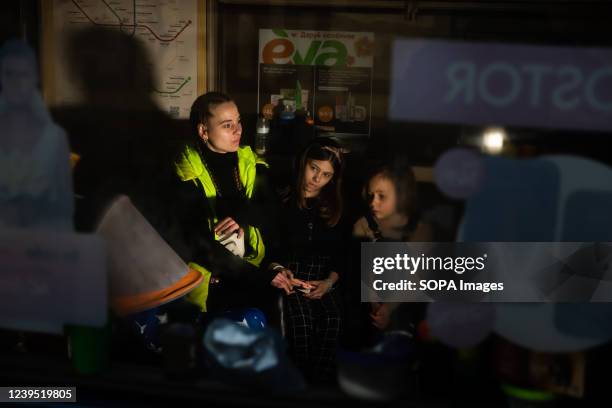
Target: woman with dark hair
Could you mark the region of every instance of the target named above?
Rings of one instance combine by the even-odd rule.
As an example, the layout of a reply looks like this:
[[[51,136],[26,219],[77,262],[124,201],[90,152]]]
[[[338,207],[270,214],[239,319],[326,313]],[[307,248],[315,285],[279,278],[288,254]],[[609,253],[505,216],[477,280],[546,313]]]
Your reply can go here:
[[[308,380],[318,382],[333,382],[336,346],[340,330],[340,301],[335,286],[340,277],[344,262],[343,236],[340,225],[343,208],[341,191],[344,162],[342,147],[331,139],[321,138],[313,141],[302,152],[297,161],[297,175],[294,186],[284,197],[284,213],[282,219],[283,233],[280,248],[282,255],[276,258],[279,262],[271,268],[285,272],[289,278],[296,278],[309,284],[285,296],[287,332],[291,355]]]
[[[190,117],[194,139],[183,150],[176,164],[176,170],[185,194],[191,194],[192,200],[183,198],[181,202],[194,204],[185,208],[184,218],[191,221],[192,238],[186,240],[194,246],[189,259],[190,267],[199,271],[204,277],[203,283],[188,295],[188,299],[195,304],[204,312],[220,313],[252,306],[271,285],[289,293],[293,288],[283,272],[259,268],[266,252],[261,231],[271,216],[269,208],[272,202],[265,179],[266,163],[253,153],[250,147],[240,145],[242,130],[240,114],[234,101],[227,95],[216,92],[210,92],[197,98],[192,106]]]

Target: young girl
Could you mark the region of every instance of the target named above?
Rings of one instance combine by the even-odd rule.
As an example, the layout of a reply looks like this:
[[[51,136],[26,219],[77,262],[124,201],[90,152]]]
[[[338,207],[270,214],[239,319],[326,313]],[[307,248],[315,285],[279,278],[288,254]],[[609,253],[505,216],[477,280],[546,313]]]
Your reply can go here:
[[[302,151],[297,164],[297,175],[294,186],[284,199],[282,222],[282,242],[279,246],[278,264],[274,264],[273,268],[285,272],[289,277],[306,281],[306,287],[296,288],[295,292],[285,296],[287,333],[290,351],[297,365],[311,382],[331,382],[335,379],[334,366],[336,347],[340,329],[340,303],[335,286],[340,277],[344,262],[343,237],[339,226],[342,213],[341,184],[344,161],[341,147],[331,139],[317,139]]]
[[[353,233],[355,237],[372,241],[411,241],[415,242],[430,241],[432,237],[432,232],[430,227],[420,221],[416,203],[416,182],[411,167],[397,168],[388,165],[384,165],[375,169],[369,176],[363,191],[363,195],[369,206],[369,212],[355,223]]]
[[[369,205],[369,212],[354,224],[353,236],[359,239],[375,242],[380,241],[428,242],[432,240],[433,234],[430,226],[420,221],[416,203],[416,182],[411,167],[393,167],[386,164],[375,169],[369,176],[363,191],[363,195]],[[397,308],[398,304],[392,303],[371,303],[370,317],[374,326],[382,330],[390,326],[392,312]]]

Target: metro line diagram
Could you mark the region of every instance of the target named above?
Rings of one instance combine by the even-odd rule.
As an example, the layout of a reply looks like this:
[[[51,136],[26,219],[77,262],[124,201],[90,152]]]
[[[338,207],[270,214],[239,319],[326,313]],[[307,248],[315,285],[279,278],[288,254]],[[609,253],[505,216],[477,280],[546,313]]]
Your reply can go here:
[[[137,22],[136,0],[132,0],[132,24],[126,23],[126,19],[122,19],[110,5],[108,1],[102,0],[101,1],[119,21],[118,23],[100,23],[91,18],[85,10],[79,5],[79,1],[75,0],[71,1],[79,10],[92,24],[111,28],[112,27],[118,27],[121,29],[124,27],[131,27],[132,31],[131,35],[133,36],[136,32],[136,28],[143,28],[149,31],[158,41],[167,42],[175,41],[178,37],[192,22],[191,20],[186,21],[182,28],[181,28],[173,35],[162,37],[155,32],[147,24],[141,24]]]
[[[59,38],[67,32],[92,25],[113,30],[119,30],[141,41],[149,53],[152,64],[152,70],[157,80],[151,91],[158,104],[172,116],[184,118],[188,117],[190,105],[197,96],[197,0],[54,0],[53,7],[54,29],[60,29]]]

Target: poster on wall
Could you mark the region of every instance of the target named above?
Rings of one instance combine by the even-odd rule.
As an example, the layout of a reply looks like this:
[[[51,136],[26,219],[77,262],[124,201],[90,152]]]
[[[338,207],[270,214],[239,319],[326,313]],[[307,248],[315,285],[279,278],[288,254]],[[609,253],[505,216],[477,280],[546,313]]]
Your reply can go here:
[[[46,49],[50,50],[45,68],[47,78],[45,82],[48,101],[51,105],[64,106],[83,104],[85,93],[78,81],[75,81],[67,64],[65,44],[68,36],[83,29],[99,27],[109,30],[122,31],[138,41],[147,51],[154,82],[150,91],[151,97],[159,107],[175,118],[188,118],[192,102],[203,89],[203,66],[198,66],[199,52],[198,43],[202,41],[198,32],[198,22],[202,20],[200,6],[196,0],[142,0],[137,2],[126,0],[116,0],[111,2],[88,0],[55,0],[51,2],[43,2],[45,40],[49,42]]]
[[[265,114],[290,110],[293,112],[301,110],[311,115],[318,129],[322,131],[336,134],[369,135],[371,119],[372,77],[374,45],[374,34],[366,32],[313,31],[272,29],[260,29],[259,34],[259,65],[258,110]]]

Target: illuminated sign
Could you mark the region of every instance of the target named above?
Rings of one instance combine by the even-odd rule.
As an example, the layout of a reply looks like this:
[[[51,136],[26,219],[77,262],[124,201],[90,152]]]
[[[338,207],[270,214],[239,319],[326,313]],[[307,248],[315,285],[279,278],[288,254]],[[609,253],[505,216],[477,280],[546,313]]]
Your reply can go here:
[[[598,48],[571,48],[540,46],[419,40],[399,40],[394,45],[389,116],[391,120],[477,124],[498,124],[519,126],[607,131],[612,130],[612,49]]]

